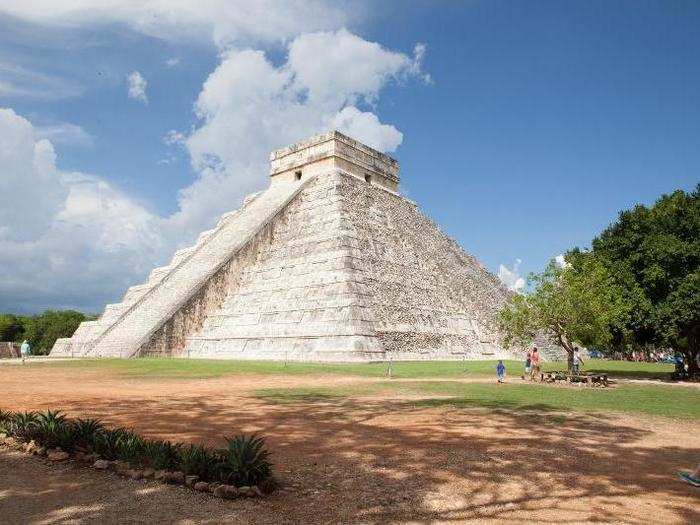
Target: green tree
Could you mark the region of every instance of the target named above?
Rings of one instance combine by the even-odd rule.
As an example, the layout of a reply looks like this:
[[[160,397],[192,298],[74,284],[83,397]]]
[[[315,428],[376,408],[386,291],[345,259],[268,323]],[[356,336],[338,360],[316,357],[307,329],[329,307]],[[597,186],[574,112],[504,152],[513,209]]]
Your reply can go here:
[[[48,354],[58,338],[69,337],[73,334],[81,322],[90,318],[80,312],[69,310],[61,311],[47,310],[40,315],[21,317],[20,319],[23,325],[24,331],[23,337],[27,338],[32,348],[32,353],[37,354]]]
[[[687,193],[680,190],[662,197],[651,207],[639,205],[632,209],[621,213],[617,222],[601,233],[592,243],[592,252],[609,268],[617,283],[635,305],[625,326],[633,344],[640,346],[650,344],[683,353],[693,372],[698,372],[697,357],[700,350],[700,184],[693,192]]]
[[[16,316],[12,314],[0,314],[0,341],[7,341],[11,342],[18,341],[21,337],[23,333],[23,326],[20,319]]]
[[[537,334],[543,334],[554,343],[563,347],[567,353],[568,367],[571,371],[575,344],[602,346],[611,345],[613,333],[617,330],[622,332],[629,314],[630,302],[626,301],[607,268],[593,254],[576,250],[567,254],[565,267],[560,267],[552,260],[541,274],[531,274],[529,281],[532,291],[524,295],[514,295],[500,311],[499,323],[506,345],[528,345]]]

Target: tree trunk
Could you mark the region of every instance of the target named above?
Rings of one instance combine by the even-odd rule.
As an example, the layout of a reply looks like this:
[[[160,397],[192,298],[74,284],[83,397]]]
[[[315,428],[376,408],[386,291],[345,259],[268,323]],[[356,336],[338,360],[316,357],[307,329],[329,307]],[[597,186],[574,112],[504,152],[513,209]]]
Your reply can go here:
[[[697,358],[698,350],[696,349],[691,349],[684,352],[684,355],[687,361],[688,365],[688,373],[691,378],[696,374],[700,374],[700,368],[698,368]]]
[[[565,334],[558,334],[559,344],[565,349],[567,353],[567,369],[570,374],[573,368],[574,347],[568,339]]]

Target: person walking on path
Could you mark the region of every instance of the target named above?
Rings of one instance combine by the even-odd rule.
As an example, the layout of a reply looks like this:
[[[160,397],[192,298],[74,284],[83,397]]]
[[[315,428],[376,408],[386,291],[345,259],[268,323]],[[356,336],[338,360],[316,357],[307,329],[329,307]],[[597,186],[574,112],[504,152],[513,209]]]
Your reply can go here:
[[[700,487],[700,464],[698,464],[696,468],[693,472],[685,471],[681,471],[677,473],[680,479],[690,484],[695,487]]]
[[[505,366],[502,360],[499,360],[499,361],[496,368],[498,383],[503,383],[504,381],[506,370]]]
[[[26,358],[30,355],[31,348],[27,340],[25,339],[21,345],[20,350],[21,357],[22,361],[22,363],[24,363]]]
[[[534,347],[531,356],[531,380],[539,381],[540,371],[540,358],[537,347]]]
[[[572,371],[573,375],[580,375],[580,368],[583,363],[583,360],[580,353],[580,349],[577,347],[575,347],[573,356],[572,365]]]

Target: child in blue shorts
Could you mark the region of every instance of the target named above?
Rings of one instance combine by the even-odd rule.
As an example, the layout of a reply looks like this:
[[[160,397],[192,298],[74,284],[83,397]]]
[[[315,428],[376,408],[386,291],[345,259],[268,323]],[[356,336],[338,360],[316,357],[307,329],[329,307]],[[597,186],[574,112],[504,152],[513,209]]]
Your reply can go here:
[[[502,383],[504,382],[505,374],[506,371],[505,366],[502,360],[499,360],[498,364],[496,368],[498,383]]]

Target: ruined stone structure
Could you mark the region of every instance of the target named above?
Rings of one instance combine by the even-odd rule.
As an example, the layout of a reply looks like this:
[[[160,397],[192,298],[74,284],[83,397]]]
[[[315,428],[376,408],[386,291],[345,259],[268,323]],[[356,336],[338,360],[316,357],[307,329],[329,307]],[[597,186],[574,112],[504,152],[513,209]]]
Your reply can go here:
[[[202,233],[193,247],[177,251],[170,265],[152,271],[147,283],[129,288],[121,303],[108,305],[100,319],[82,323],[71,339],[58,339],[51,356],[154,356],[321,361],[363,361],[392,359],[477,359],[511,357],[515,354],[499,347],[494,315],[509,293],[497,279],[424,216],[415,204],[398,194],[398,162],[338,132],[331,132],[271,153],[271,183],[267,190],[247,198],[240,209],[224,215],[213,230]]]

